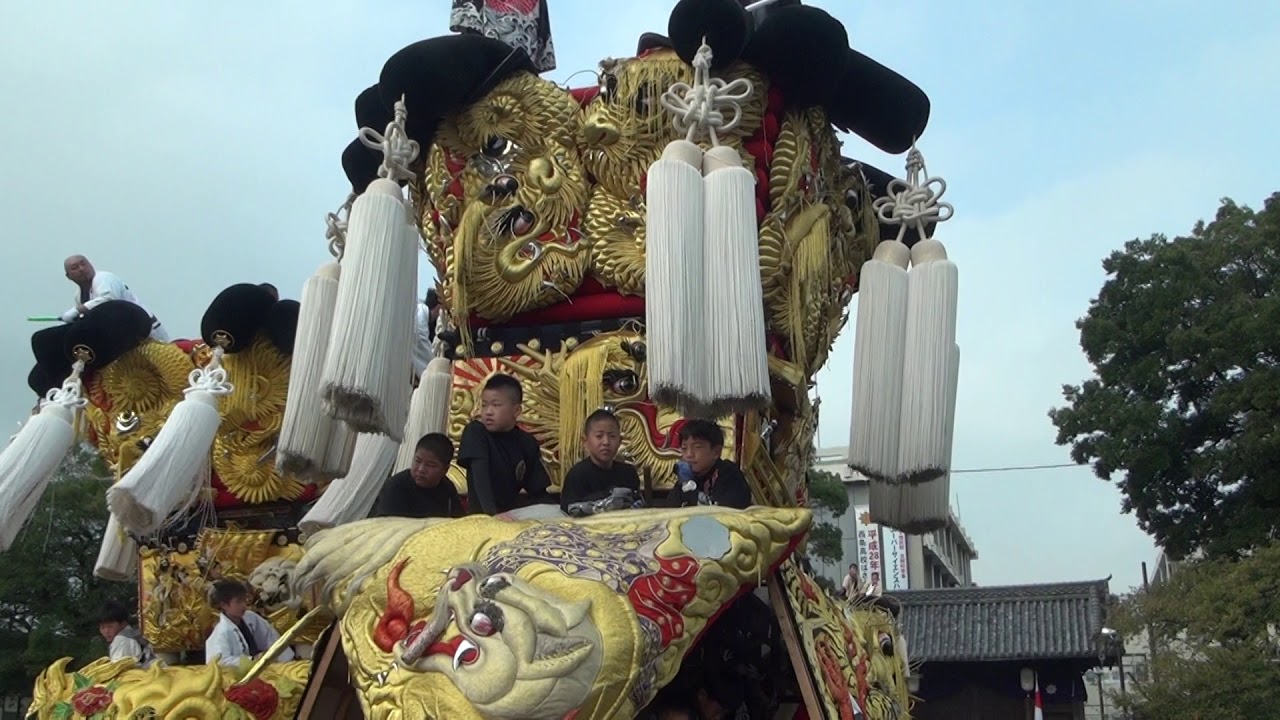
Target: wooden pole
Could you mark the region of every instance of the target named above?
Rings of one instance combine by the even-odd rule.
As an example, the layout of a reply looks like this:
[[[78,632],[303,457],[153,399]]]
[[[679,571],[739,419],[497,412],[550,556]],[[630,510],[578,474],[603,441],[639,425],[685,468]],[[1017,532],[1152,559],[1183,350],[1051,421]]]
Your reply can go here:
[[[787,649],[803,701],[809,717],[813,720],[818,720],[827,717],[822,704],[819,700],[817,690],[806,659],[802,643],[796,630],[796,622],[793,618],[783,593],[783,579],[780,573],[775,573],[768,579],[768,587],[770,602],[781,631],[783,641]]]

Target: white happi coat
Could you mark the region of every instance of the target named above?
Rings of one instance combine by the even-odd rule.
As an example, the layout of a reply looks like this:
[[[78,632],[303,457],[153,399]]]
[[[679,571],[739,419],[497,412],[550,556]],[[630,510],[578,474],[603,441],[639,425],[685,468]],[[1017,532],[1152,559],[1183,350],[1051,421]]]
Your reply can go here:
[[[120,277],[108,272],[95,272],[88,295],[88,300],[82,303],[90,309],[110,300],[126,300],[146,310],[152,321],[151,338],[161,342],[169,342],[170,338],[160,321],[146,307],[129,288]],[[61,315],[62,322],[73,322],[80,316],[80,312],[74,304],[71,308]],[[78,290],[74,303],[81,304],[81,296]]]
[[[434,356],[433,340],[430,336],[430,311],[425,303],[418,302],[415,321],[415,342],[413,350],[413,371],[415,376],[421,377],[427,366]]]
[[[220,657],[219,664],[231,666],[237,665],[243,657],[248,657],[249,648],[240,630],[235,623],[223,614],[219,614],[218,621],[206,642],[205,649],[205,662],[213,662],[216,655]],[[259,652],[266,652],[274,642],[280,638],[279,634],[264,617],[250,610],[246,612],[243,621],[253,635]],[[275,660],[279,662],[284,662],[294,659],[295,655],[291,648],[286,648]]]

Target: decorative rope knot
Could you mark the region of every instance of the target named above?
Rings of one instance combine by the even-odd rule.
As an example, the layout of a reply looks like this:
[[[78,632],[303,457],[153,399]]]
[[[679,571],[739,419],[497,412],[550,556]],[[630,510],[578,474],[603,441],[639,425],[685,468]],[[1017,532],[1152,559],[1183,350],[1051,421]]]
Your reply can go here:
[[[330,254],[340,261],[344,255],[346,235],[351,208],[356,197],[355,193],[351,193],[337,211],[326,214],[326,229],[325,236]]]
[[[381,135],[372,128],[361,128],[359,138],[362,144],[371,149],[379,151],[383,154],[383,162],[378,171],[379,177],[389,179],[397,182],[415,179],[415,174],[409,170],[409,166],[420,154],[420,145],[409,138],[406,131],[407,110],[403,96],[395,105],[393,118]]]
[[[86,363],[82,360],[76,360],[72,367],[72,373],[63,382],[60,387],[49,390],[42,404],[57,404],[73,411],[83,409],[87,404],[87,399],[82,396],[82,384],[81,377]]]
[[[685,139],[692,142],[700,131],[706,132],[713,147],[719,145],[718,135],[732,131],[740,124],[743,104],[753,95],[753,86],[747,78],[740,78],[730,82],[711,77],[710,70],[713,54],[705,39],[692,61],[694,69],[694,81],[692,85],[682,82],[673,83],[660,99],[662,106],[674,116],[672,122],[677,131],[685,134]]]
[[[203,391],[215,396],[224,396],[229,394],[234,390],[234,386],[228,382],[228,373],[220,364],[226,350],[220,346],[213,349],[211,359],[206,366],[194,370],[188,375],[189,386],[184,391],[184,395],[196,391]]]
[[[908,227],[915,227],[921,239],[926,239],[926,224],[945,222],[952,217],[954,210],[952,204],[940,201],[946,190],[946,181],[941,177],[930,177],[927,172],[922,154],[913,144],[906,161],[906,180],[892,179],[887,188],[887,196],[877,199],[872,206],[881,222],[899,226],[897,241],[902,242]]]

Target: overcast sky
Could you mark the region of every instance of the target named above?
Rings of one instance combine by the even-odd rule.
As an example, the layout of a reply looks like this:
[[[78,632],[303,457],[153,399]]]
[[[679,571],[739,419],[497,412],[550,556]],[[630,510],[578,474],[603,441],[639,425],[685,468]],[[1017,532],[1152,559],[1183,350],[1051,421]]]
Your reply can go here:
[[[855,46],[918,82],[933,99],[932,124],[920,143],[931,172],[945,177],[957,216],[938,233],[961,270],[959,343],[963,349],[954,466],[967,469],[1066,462],[1045,412],[1060,400],[1060,386],[1088,375],[1074,325],[1102,283],[1101,259],[1128,239],[1157,232],[1179,234],[1213,213],[1222,195],[1255,205],[1280,186],[1276,117],[1280,117],[1280,3],[992,2],[814,2],[842,19]],[[28,315],[56,314],[68,306],[74,287],[62,276],[61,260],[75,252],[122,276],[177,337],[195,334],[205,305],[229,283],[270,281],[294,298],[307,276],[324,260],[323,218],[348,191],[338,157],[355,132],[351,106],[356,93],[376,80],[385,57],[410,42],[447,32],[447,0],[368,2],[89,3],[48,0],[5,4],[0,48],[0,221],[5,229],[0,251],[0,334],[8,349],[0,355],[0,416],[16,424],[33,404],[24,380],[30,364]],[[952,482],[962,520],[981,552],[974,576],[981,585],[1113,577],[1116,590],[1139,583],[1141,562],[1156,559],[1152,544],[1120,510],[1119,493],[1081,467],[1052,471],[959,474]],[[585,85],[599,58],[631,54],[641,31],[665,31],[669,2],[657,1],[550,0],[559,67],[550,78]],[[820,378],[823,446],[847,444],[852,332],[848,327]],[[900,174],[902,162],[849,137],[844,152]]]

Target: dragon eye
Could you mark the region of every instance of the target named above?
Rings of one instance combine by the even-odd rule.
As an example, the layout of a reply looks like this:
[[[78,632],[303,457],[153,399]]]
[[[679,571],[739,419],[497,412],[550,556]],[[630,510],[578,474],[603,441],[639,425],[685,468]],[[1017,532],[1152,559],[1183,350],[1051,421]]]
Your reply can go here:
[[[472,631],[477,635],[483,637],[487,637],[493,635],[496,631],[493,622],[489,616],[482,612],[475,612],[472,616],[469,623]]]
[[[601,88],[606,100],[612,100],[616,97],[618,81],[615,75],[606,73],[602,77]]]
[[[651,106],[648,88],[642,85],[637,91],[634,103],[634,109],[637,114],[642,115],[647,115],[650,111]]]
[[[488,138],[481,149],[482,153],[487,156],[493,158],[499,158],[506,154],[510,146],[509,140],[496,135]]]

